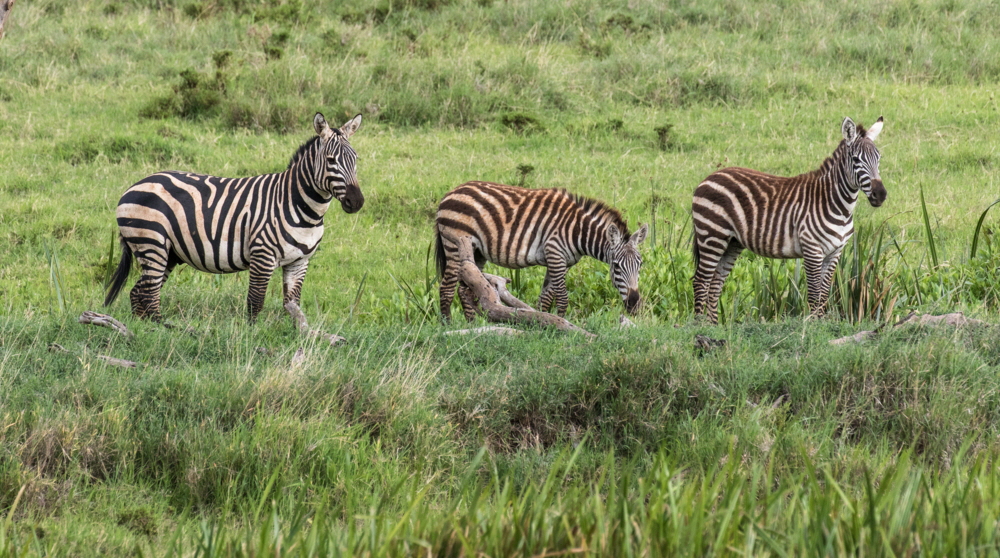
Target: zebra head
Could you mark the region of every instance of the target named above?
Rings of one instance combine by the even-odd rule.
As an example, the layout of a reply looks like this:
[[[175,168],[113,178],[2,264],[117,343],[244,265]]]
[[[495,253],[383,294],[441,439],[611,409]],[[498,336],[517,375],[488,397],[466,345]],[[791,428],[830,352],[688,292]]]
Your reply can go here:
[[[612,282],[621,295],[627,312],[633,315],[637,313],[641,305],[641,299],[638,288],[638,282],[642,259],[637,246],[643,242],[647,234],[647,225],[643,225],[633,234],[626,238],[616,225],[610,224],[607,230],[607,239],[609,243],[608,256]]]
[[[879,171],[880,151],[874,146],[874,141],[881,131],[883,126],[883,119],[881,116],[867,131],[857,125],[849,118],[845,118],[842,125],[842,129],[850,161],[850,170],[847,174],[850,186],[854,188],[860,188],[864,193],[873,207],[880,207],[888,195],[882,183]]]
[[[338,129],[331,128],[322,114],[317,112],[314,118],[314,128],[320,139],[320,145],[316,155],[316,181],[319,190],[337,199],[346,213],[358,212],[364,204],[364,197],[358,185],[356,174],[356,163],[357,155],[348,140],[361,125],[362,115],[358,114]]]

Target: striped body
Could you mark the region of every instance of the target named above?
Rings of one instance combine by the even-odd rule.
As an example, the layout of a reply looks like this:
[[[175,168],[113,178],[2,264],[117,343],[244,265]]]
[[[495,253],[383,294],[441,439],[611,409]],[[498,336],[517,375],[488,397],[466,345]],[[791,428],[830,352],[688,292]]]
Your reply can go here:
[[[172,269],[181,263],[209,273],[227,273],[250,270],[248,312],[251,320],[255,319],[262,306],[268,282],[275,268],[282,268],[284,276],[284,302],[298,302],[308,262],[323,236],[323,218],[331,202],[336,198],[348,214],[359,210],[364,202],[355,174],[356,155],[347,140],[360,124],[360,115],[338,130],[331,129],[319,113],[314,122],[318,134],[300,148],[285,172],[245,178],[227,178],[173,171],[157,173],[137,182],[123,194],[116,212],[124,253],[105,303],[111,304],[124,284],[134,254],[142,269],[142,275],[130,294],[133,313],[160,321],[159,292]]]
[[[444,318],[449,317],[451,304],[458,281],[458,262],[472,258],[480,268],[488,261],[513,270],[538,265],[547,266],[547,271],[539,303],[539,310],[548,311],[554,299],[559,314],[564,315],[569,303],[565,285],[565,272],[584,256],[591,256],[611,265],[613,282],[631,313],[639,307],[638,277],[641,260],[636,246],[645,238],[646,226],[630,236],[625,222],[618,211],[600,202],[571,194],[561,189],[536,190],[485,182],[474,181],[463,184],[445,196],[439,206],[436,225],[438,266],[441,277],[441,308]]]
[[[725,168],[710,175],[695,190],[693,199],[694,245],[696,268],[694,279],[695,315],[706,315],[710,323],[717,323],[717,304],[725,280],[743,249],[771,258],[803,258],[808,281],[808,298],[812,315],[818,317],[824,314],[834,272],[843,248],[854,232],[853,215],[859,190],[864,192],[874,208],[880,206],[887,196],[877,169],[880,155],[873,142],[882,129],[882,118],[867,131],[845,118],[842,128],[844,139],[832,155],[815,171],[793,177],[781,177],[743,168]]]

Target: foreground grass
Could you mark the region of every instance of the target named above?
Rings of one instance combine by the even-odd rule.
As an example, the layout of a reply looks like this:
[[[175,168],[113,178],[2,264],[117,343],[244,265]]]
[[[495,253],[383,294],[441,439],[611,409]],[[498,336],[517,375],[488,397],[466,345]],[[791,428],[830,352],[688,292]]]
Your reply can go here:
[[[343,329],[351,343],[338,349],[306,344],[304,363],[290,363],[299,342],[284,321],[247,327],[238,320],[208,319],[194,335],[136,323],[139,341],[124,341],[108,330],[79,326],[72,320],[7,318],[0,326],[0,403],[5,428],[0,433],[0,506],[7,510],[6,549],[52,555],[91,555],[128,552],[234,554],[280,553],[397,555],[416,552],[524,555],[586,548],[594,554],[644,553],[666,548],[681,554],[759,552],[874,549],[975,554],[997,546],[993,527],[1000,446],[1000,332],[996,327],[964,331],[911,329],[888,332],[876,343],[837,348],[826,341],[854,330],[846,323],[797,321],[715,328],[661,326],[647,319],[637,329],[619,330],[612,314],[593,316],[586,326],[600,334],[596,341],[539,330],[511,338],[446,336],[438,325],[375,330],[362,325]],[[699,356],[690,342],[696,331],[729,338],[727,347]],[[147,363],[140,369],[120,369],[96,358],[100,353]],[[49,343],[58,343],[74,354],[48,352]]]

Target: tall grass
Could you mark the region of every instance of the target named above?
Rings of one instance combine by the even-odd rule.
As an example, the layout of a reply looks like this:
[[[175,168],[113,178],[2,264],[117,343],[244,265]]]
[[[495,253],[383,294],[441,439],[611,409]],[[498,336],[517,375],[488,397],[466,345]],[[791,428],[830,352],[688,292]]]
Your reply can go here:
[[[738,453],[702,471],[682,467],[662,453],[647,468],[606,457],[600,474],[592,480],[579,475],[580,450],[559,452],[543,476],[516,490],[482,451],[472,460],[460,486],[436,506],[428,502],[434,481],[402,481],[361,507],[338,510],[301,504],[285,515],[274,510],[246,526],[235,528],[210,521],[185,528],[172,544],[167,555],[228,556],[290,555],[321,556],[486,555],[490,556],[603,555],[739,556],[765,554],[782,556],[836,554],[984,556],[1000,553],[1000,535],[995,528],[998,473],[987,459],[957,460],[950,470],[939,473],[913,463],[907,451],[891,461],[876,463],[858,473],[817,466],[807,455],[800,457],[806,466],[798,473],[778,473],[775,455],[764,461],[742,462]],[[386,501],[402,503],[387,510]]]

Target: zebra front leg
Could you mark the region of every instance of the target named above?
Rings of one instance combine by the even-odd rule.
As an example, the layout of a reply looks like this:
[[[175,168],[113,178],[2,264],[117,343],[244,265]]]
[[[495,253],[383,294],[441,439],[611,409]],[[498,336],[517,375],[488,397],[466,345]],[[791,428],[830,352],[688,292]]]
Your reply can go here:
[[[252,251],[249,269],[249,288],[247,300],[248,322],[254,323],[263,306],[269,281],[276,266],[276,262],[273,254],[262,252],[255,255]]]
[[[301,295],[301,290],[308,267],[308,259],[297,261],[287,265],[282,268],[283,274],[283,305],[290,302],[299,303]]]
[[[547,269],[540,295],[539,297],[538,310],[544,312],[548,312],[552,304],[554,295],[555,294],[552,288],[552,277],[551,272]]]
[[[568,294],[565,282],[565,275],[569,267],[557,244],[551,243],[546,246],[546,272],[545,283],[539,301],[539,311],[548,312],[554,297],[558,316],[564,317],[568,306]]]
[[[554,293],[557,315],[560,317],[564,317],[568,308],[568,293],[565,281],[566,268],[561,269],[561,273],[558,269],[553,275],[551,289]]]
[[[807,251],[803,258],[803,267],[805,268],[807,280],[807,297],[810,313],[806,319],[813,319],[820,318],[824,315],[825,309],[825,305],[828,294],[828,290],[825,297],[823,294],[824,272],[826,256],[821,253]]]
[[[809,295],[811,311],[810,318],[819,318],[824,317],[832,286],[832,280],[839,262],[843,247],[840,247],[834,252],[825,257],[819,272],[820,277],[818,287],[817,300],[814,307],[811,299],[813,298],[811,280],[808,284],[810,290]]]

